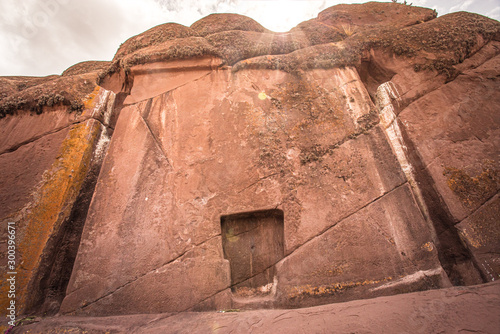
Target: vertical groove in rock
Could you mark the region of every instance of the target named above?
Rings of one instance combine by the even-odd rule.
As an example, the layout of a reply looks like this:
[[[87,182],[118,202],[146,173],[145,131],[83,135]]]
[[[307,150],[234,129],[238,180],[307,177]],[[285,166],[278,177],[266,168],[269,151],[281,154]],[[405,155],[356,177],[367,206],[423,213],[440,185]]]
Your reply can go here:
[[[37,268],[28,286],[30,293],[26,300],[25,312],[29,314],[37,314],[52,315],[57,313],[64,298],[78,250],[84,225],[104,158],[108,148],[112,130],[103,124],[95,122],[100,127],[97,141],[89,142],[92,147],[92,156],[85,176],[78,194],[72,205],[71,211],[51,235],[45,246]],[[105,111],[104,120],[108,126],[113,111],[113,107],[115,102],[114,93],[107,91],[104,105]],[[96,107],[93,112],[98,111]],[[111,95],[110,99],[107,95]]]
[[[424,199],[429,216],[432,222],[437,235],[439,260],[453,285],[472,285],[486,282],[486,280],[470,252],[461,240],[457,230],[454,225],[454,220],[445,203],[439,194],[435,187],[434,181],[424,165],[414,145],[406,132],[405,126],[401,126],[401,133],[404,141],[407,147],[408,158],[414,168],[415,179]]]
[[[439,260],[453,285],[468,285],[486,282],[469,250],[464,246],[454,225],[454,221],[444,202],[435,188],[433,180],[424,165],[413,143],[407,134],[404,126],[396,116],[393,102],[399,103],[400,95],[395,85],[390,81],[379,86],[377,93],[377,102],[381,117],[381,122],[385,129],[387,137],[411,187],[422,214],[428,223],[437,244]]]

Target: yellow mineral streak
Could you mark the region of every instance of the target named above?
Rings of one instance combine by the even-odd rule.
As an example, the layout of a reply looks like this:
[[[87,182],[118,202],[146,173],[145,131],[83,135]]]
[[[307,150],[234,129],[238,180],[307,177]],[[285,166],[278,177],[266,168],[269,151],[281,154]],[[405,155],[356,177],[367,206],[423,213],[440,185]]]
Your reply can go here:
[[[72,125],[67,136],[61,145],[59,153],[51,168],[44,173],[40,186],[34,193],[32,202],[24,208],[16,222],[18,242],[17,248],[18,256],[16,284],[16,307],[19,315],[24,311],[29,292],[28,286],[39,265],[44,248],[52,234],[59,229],[63,221],[67,218],[80,191],[91,162],[96,141],[100,138],[102,127],[98,121],[91,119],[84,122]],[[0,284],[0,308],[5,309],[10,301],[7,297],[8,286],[4,280]],[[93,98],[92,93],[89,100],[85,105],[92,105]]]

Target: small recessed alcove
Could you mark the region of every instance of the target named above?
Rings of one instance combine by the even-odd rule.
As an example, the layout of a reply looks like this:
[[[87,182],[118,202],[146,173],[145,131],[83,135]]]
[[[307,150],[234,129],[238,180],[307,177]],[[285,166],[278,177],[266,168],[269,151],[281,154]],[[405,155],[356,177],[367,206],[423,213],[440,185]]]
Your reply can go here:
[[[222,242],[224,256],[230,263],[232,290],[234,296],[241,297],[250,297],[267,296],[272,293],[274,286],[275,264],[283,258],[284,254],[284,216],[282,210],[274,209],[222,216],[221,220]]]

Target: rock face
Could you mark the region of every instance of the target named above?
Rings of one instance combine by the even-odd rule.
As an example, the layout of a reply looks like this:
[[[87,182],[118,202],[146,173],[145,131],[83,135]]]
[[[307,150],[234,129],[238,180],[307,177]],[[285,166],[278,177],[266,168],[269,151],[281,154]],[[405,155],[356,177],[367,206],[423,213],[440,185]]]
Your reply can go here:
[[[3,83],[14,83],[19,92],[13,92],[1,102],[8,106],[13,101],[20,101],[15,105],[24,107],[0,119],[2,138],[0,146],[0,164],[3,172],[0,178],[1,196],[0,216],[2,220],[2,271],[7,272],[16,272],[16,303],[19,314],[29,311],[43,313],[58,312],[71,272],[88,208],[111,133],[111,117],[115,94],[96,85],[97,72],[92,72],[43,78],[2,78]],[[8,246],[7,237],[8,222],[15,223],[16,263],[7,265]],[[1,286],[2,294],[1,304],[4,311],[12,298],[7,299],[10,287],[4,279]],[[75,99],[67,105],[68,97]]]
[[[256,310],[241,312],[234,310],[223,312],[190,312],[99,317],[60,316],[51,318],[35,318],[24,322],[22,326],[14,329],[12,333],[38,334],[64,332],[83,334],[88,333],[184,333],[189,334],[196,333],[203,334],[215,331],[221,333],[277,333],[330,332],[334,330],[341,333],[386,333],[468,332],[497,333],[500,326],[500,289],[498,281],[478,286],[456,287],[362,300],[291,310],[282,309],[270,310]]]
[[[0,101],[3,112],[1,152],[2,174],[2,222],[15,221],[18,227],[22,312],[49,311],[82,315],[107,315],[227,309],[300,307],[458,285],[470,285],[498,279],[500,272],[499,148],[500,144],[500,23],[472,13],[456,13],[437,18],[432,10],[393,3],[333,6],[287,33],[273,33],[249,18],[233,14],[213,14],[187,27],[174,24],[161,25],[124,42],[111,63],[87,63],[68,69],[62,77],[39,79],[3,78],[7,97]],[[33,86],[17,92],[15,83],[23,79]],[[56,94],[62,84],[75,90]]]

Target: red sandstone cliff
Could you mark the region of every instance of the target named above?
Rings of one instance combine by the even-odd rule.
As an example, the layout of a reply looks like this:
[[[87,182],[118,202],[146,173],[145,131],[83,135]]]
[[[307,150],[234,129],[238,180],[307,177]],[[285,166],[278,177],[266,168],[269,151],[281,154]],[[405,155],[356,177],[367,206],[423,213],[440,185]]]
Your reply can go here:
[[[153,28],[124,42],[111,62],[89,62],[76,65],[60,75],[43,78],[0,77],[0,117],[1,212],[2,228],[11,220],[18,226],[19,302],[21,312],[54,312],[93,315],[272,307],[300,307],[459,285],[471,285],[499,279],[500,271],[500,160],[500,23],[480,15],[462,12],[437,17],[433,10],[393,3],[333,6],[287,33],[273,33],[249,18],[234,14],[213,14],[187,27],[170,23]],[[0,291],[4,310],[7,284]]]

